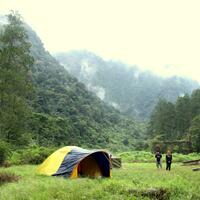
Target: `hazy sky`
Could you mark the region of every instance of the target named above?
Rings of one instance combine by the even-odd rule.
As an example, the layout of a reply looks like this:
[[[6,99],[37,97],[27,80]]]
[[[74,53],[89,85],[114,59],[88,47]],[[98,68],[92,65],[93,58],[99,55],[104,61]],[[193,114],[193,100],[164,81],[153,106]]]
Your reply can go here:
[[[12,9],[18,10],[25,20],[38,34],[42,40],[47,50],[51,52],[62,51],[68,51],[74,49],[85,49],[92,51],[106,59],[114,59],[121,60],[129,64],[136,64],[145,69],[150,69],[162,75],[169,75],[173,74],[184,75],[200,81],[200,0],[0,0],[0,13],[4,14]]]

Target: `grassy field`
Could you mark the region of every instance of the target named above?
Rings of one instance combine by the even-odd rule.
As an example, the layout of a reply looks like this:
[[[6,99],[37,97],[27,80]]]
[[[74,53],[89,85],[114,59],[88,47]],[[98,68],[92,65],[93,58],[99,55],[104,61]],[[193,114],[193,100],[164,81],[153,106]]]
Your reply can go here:
[[[155,162],[155,155],[150,152],[146,151],[126,151],[128,152],[123,152],[116,154],[120,157],[121,157],[123,162]],[[200,154],[198,153],[192,153],[185,155],[178,153],[173,153],[173,162],[181,162],[186,161],[199,159],[200,158]],[[165,157],[165,154],[163,154],[163,161]]]
[[[182,200],[187,199],[196,200],[200,200],[200,172],[193,172],[191,167],[181,166],[181,164],[173,164],[170,172],[163,170],[157,170],[154,163],[124,163],[122,169],[114,169],[112,172],[112,178],[95,179],[81,178],[72,180],[55,177],[49,177],[38,175],[35,172],[36,166],[32,165],[27,165],[15,166],[8,168],[0,168],[0,172],[9,172],[20,176],[20,180],[18,182],[8,183],[0,185],[0,200],[53,200],[57,199],[62,200],[70,199],[74,200],[91,199],[95,200],[102,199],[114,199],[119,200],[126,199],[159,199],[166,200],[164,199]],[[158,195],[157,198],[149,193],[149,191],[158,191],[159,194],[165,193],[162,196]]]

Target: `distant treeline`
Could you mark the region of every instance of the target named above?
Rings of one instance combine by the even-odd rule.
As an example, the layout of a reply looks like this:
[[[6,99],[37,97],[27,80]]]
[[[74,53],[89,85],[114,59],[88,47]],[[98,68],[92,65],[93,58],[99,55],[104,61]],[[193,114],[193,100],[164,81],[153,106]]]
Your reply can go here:
[[[191,143],[191,147],[193,151],[200,152],[200,89],[196,89],[198,90],[194,90],[191,96],[187,95],[187,94],[181,97],[178,97],[177,101],[174,103],[169,102],[162,98],[157,104],[152,114],[150,119],[148,131],[148,135],[156,141],[171,141],[183,141],[183,143],[187,144],[187,142]]]

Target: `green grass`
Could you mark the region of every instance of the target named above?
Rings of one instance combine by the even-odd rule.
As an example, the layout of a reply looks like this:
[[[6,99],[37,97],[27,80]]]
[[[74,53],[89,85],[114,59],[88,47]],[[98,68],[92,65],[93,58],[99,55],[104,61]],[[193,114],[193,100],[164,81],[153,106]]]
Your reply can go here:
[[[171,173],[163,169],[161,170],[157,170],[154,163],[125,163],[121,169],[116,169],[112,171],[112,178],[94,179],[84,178],[80,178],[72,180],[55,177],[50,177],[38,175],[35,172],[36,166],[32,165],[27,165],[15,166],[8,168],[0,168],[0,172],[11,172],[21,177],[18,182],[3,184],[0,188],[0,200],[56,200],[64,200],[68,199],[81,200],[88,199],[86,200],[113,199],[119,200],[126,199],[149,199],[151,198],[134,195],[136,191],[146,190],[152,188],[163,188],[168,190],[170,195],[169,199],[176,200],[184,200],[188,199],[195,200],[200,200],[200,172],[193,172],[191,167],[181,166],[181,164],[173,164]]]
[[[117,155],[122,158],[122,161],[125,162],[155,162],[155,159],[154,154],[150,153],[152,152],[140,151],[129,151],[125,152],[119,153]],[[192,160],[200,159],[200,154],[196,153],[192,153],[185,155],[178,153],[173,153],[173,162],[180,162]],[[165,160],[165,154],[163,154],[163,160]]]
[[[11,158],[10,156],[8,162],[13,165],[28,164],[37,164],[41,163],[44,159],[54,152],[57,148],[53,147],[41,147],[35,146],[30,148],[24,149],[16,150],[11,153]],[[148,151],[128,151],[124,152],[120,152],[112,154],[121,157],[123,162],[132,162],[130,163],[137,162],[155,162],[155,159],[154,154]],[[195,160],[200,158],[200,154],[196,153],[192,153],[187,155],[185,155],[178,153],[173,153],[173,162],[181,162],[191,160]],[[163,161],[165,158],[163,153],[163,155]]]

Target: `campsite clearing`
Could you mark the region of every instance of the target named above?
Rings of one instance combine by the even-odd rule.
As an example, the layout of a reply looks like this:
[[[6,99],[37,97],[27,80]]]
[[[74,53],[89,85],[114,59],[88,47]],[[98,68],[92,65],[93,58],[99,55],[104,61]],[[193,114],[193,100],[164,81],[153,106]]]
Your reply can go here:
[[[13,173],[20,177],[20,181],[16,182],[4,184],[0,187],[0,199],[3,200],[52,200],[57,199],[62,200],[71,199],[69,200],[86,199],[117,199],[121,200],[124,199],[164,199],[171,199],[175,200],[184,199],[191,199],[200,200],[200,172],[192,172],[192,166],[181,166],[181,164],[173,164],[170,172],[163,170],[157,170],[154,163],[125,163],[122,168],[112,170],[112,178],[94,179],[85,178],[71,179],[64,179],[60,177],[50,177],[36,174],[36,166],[30,165],[15,166],[8,168],[0,168],[0,172],[8,172]]]

